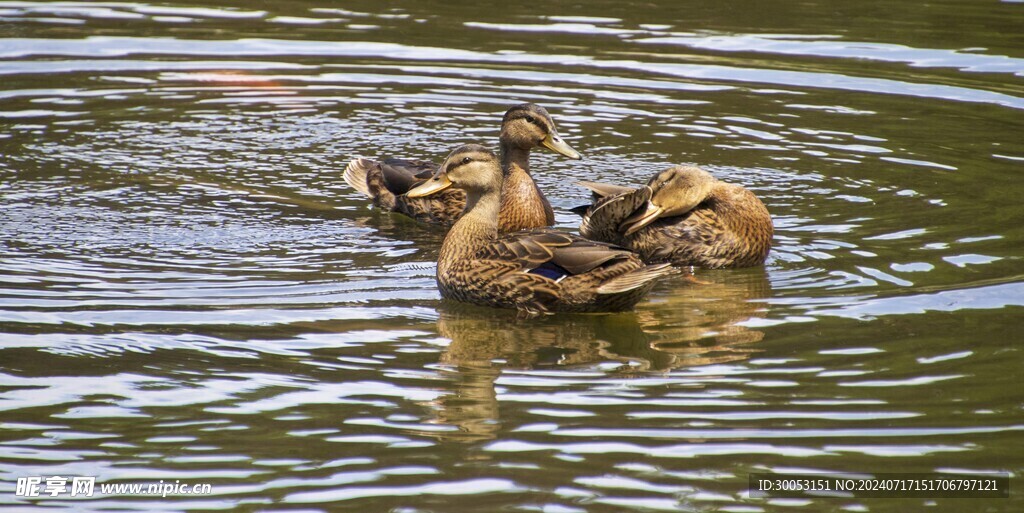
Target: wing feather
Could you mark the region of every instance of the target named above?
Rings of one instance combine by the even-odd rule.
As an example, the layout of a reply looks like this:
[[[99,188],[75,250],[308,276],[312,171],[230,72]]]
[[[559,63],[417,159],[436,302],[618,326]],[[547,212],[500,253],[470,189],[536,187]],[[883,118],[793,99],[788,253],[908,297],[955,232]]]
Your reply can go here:
[[[631,253],[624,249],[605,243],[588,240],[571,234],[551,230],[538,229],[530,231],[508,234],[487,245],[476,253],[479,258],[513,261],[517,262],[522,270],[534,269],[548,262],[558,265],[574,275],[584,274],[613,260],[627,258]]]
[[[616,277],[604,283],[597,288],[597,294],[618,294],[633,290],[647,285],[652,282],[666,275],[676,272],[669,262],[664,264],[650,265]]]
[[[635,190],[631,187],[588,181],[577,181],[576,184],[590,190],[593,194],[595,199],[598,199],[610,196],[614,196]]]
[[[580,232],[584,237],[623,245],[623,236],[619,229],[622,222],[645,204],[651,198],[652,190],[645,186],[619,195],[606,197],[596,202],[589,210],[581,222]]]
[[[376,166],[376,162],[369,159],[361,158],[357,158],[350,161],[343,173],[344,180],[352,187],[361,193],[372,198],[372,194],[369,189],[367,182],[368,173]]]
[[[436,164],[426,161],[389,158],[381,161],[380,163],[383,180],[387,189],[396,195],[401,195],[406,193],[412,188],[431,176],[437,168]]]

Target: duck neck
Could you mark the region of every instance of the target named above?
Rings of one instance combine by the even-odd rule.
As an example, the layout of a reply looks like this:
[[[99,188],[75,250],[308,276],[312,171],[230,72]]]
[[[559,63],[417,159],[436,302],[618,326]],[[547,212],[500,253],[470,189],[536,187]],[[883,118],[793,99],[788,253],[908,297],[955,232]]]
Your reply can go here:
[[[501,159],[503,174],[503,180],[501,194],[501,216],[499,228],[503,232],[516,231],[528,228],[553,225],[554,215],[549,203],[530,175],[529,165],[530,150],[517,147],[503,142],[501,148]]]
[[[467,196],[467,203],[463,215],[452,227],[444,239],[439,256],[437,272],[439,277],[446,272],[447,268],[453,263],[472,256],[477,251],[486,244],[494,240],[498,234],[498,216],[500,208],[500,194],[498,190],[481,193],[472,193]]]
[[[530,150],[521,148],[502,141],[500,151],[503,174],[506,184],[511,176],[530,176],[529,165]]]

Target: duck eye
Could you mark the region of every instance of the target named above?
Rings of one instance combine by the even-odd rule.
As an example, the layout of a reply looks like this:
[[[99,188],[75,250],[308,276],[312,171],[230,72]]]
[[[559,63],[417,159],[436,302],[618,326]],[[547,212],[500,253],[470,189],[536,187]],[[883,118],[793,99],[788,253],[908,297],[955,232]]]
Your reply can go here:
[[[472,158],[470,157],[466,157],[462,159],[461,163],[463,164],[467,164],[471,162],[472,160]]]
[[[536,120],[533,116],[527,115],[525,119],[526,119],[527,122],[531,123],[535,123],[536,121]]]

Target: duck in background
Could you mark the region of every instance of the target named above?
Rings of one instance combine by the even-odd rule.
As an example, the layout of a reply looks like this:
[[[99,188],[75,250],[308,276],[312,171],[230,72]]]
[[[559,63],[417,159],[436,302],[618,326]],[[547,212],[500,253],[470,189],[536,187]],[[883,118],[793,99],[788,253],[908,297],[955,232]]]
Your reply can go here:
[[[580,159],[581,155],[561,138],[550,115],[543,107],[527,103],[511,107],[504,115],[500,133],[501,169],[505,175],[502,184],[499,226],[501,233],[554,225],[554,216],[551,206],[530,175],[529,156],[533,148],[543,147],[572,159]],[[371,198],[373,204],[386,211],[396,212],[429,224],[451,226],[461,215],[466,204],[466,196],[463,190],[454,188],[435,194],[428,198],[409,198],[407,192],[430,179],[438,167],[431,162],[390,159],[378,161],[358,157],[349,163],[343,177],[349,185]]]
[[[591,312],[629,310],[645,296],[657,279],[674,272],[669,264],[646,265],[632,252],[611,245],[548,229],[537,229],[499,235],[499,214],[502,204],[503,174],[499,159],[482,145],[464,145],[453,151],[432,178],[406,193],[409,198],[424,198],[455,187],[467,192],[466,210],[447,234],[441,248],[437,266],[437,281],[442,297],[480,305],[513,308],[530,315],[558,311]]]
[[[675,166],[657,174],[641,187],[633,188],[590,182],[577,182],[593,192],[594,203],[574,210],[583,216],[579,231],[584,237],[618,245],[635,252],[647,263],[671,263],[675,265],[708,268],[727,268],[748,267],[762,264],[769,254],[773,233],[772,219],[765,205],[752,193],[743,187],[719,181],[706,171],[694,166]]]

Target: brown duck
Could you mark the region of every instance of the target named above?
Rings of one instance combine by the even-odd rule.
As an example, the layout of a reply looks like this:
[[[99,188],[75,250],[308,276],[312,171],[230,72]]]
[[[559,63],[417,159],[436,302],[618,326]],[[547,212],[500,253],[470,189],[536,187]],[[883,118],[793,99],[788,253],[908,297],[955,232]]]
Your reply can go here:
[[[545,228],[499,235],[499,217],[503,175],[499,161],[493,153],[480,145],[464,145],[452,152],[431,179],[406,194],[411,198],[427,197],[454,187],[466,191],[467,201],[465,212],[449,231],[441,247],[437,267],[437,281],[442,297],[487,306],[511,308],[530,314],[559,311],[591,312],[628,310],[644,297],[657,279],[674,271],[668,264],[646,265],[634,254],[621,248]]]
[[[501,167],[504,173],[499,224],[502,233],[530,228],[550,226],[555,222],[552,207],[531,178],[529,168],[530,149],[544,147],[572,159],[580,159],[581,155],[561,139],[548,112],[542,107],[532,104],[521,104],[510,108],[504,115],[500,133]],[[430,162],[389,159],[378,161],[362,158],[358,158],[349,163],[344,173],[345,180],[354,188],[371,198],[374,205],[385,210],[400,213],[426,223],[449,226],[457,220],[465,207],[465,193],[459,189],[451,189],[427,198],[409,198],[406,194],[409,190],[431,178],[438,166]]]
[[[677,265],[710,268],[731,268],[761,265],[769,254],[773,232],[772,220],[766,207],[754,194],[741,186],[721,182],[702,169],[691,166],[675,166],[657,174],[644,186],[636,189],[590,182],[578,182],[594,193],[595,203],[576,210],[584,215],[579,232],[585,237],[620,245],[636,252],[648,263],[669,262]]]

